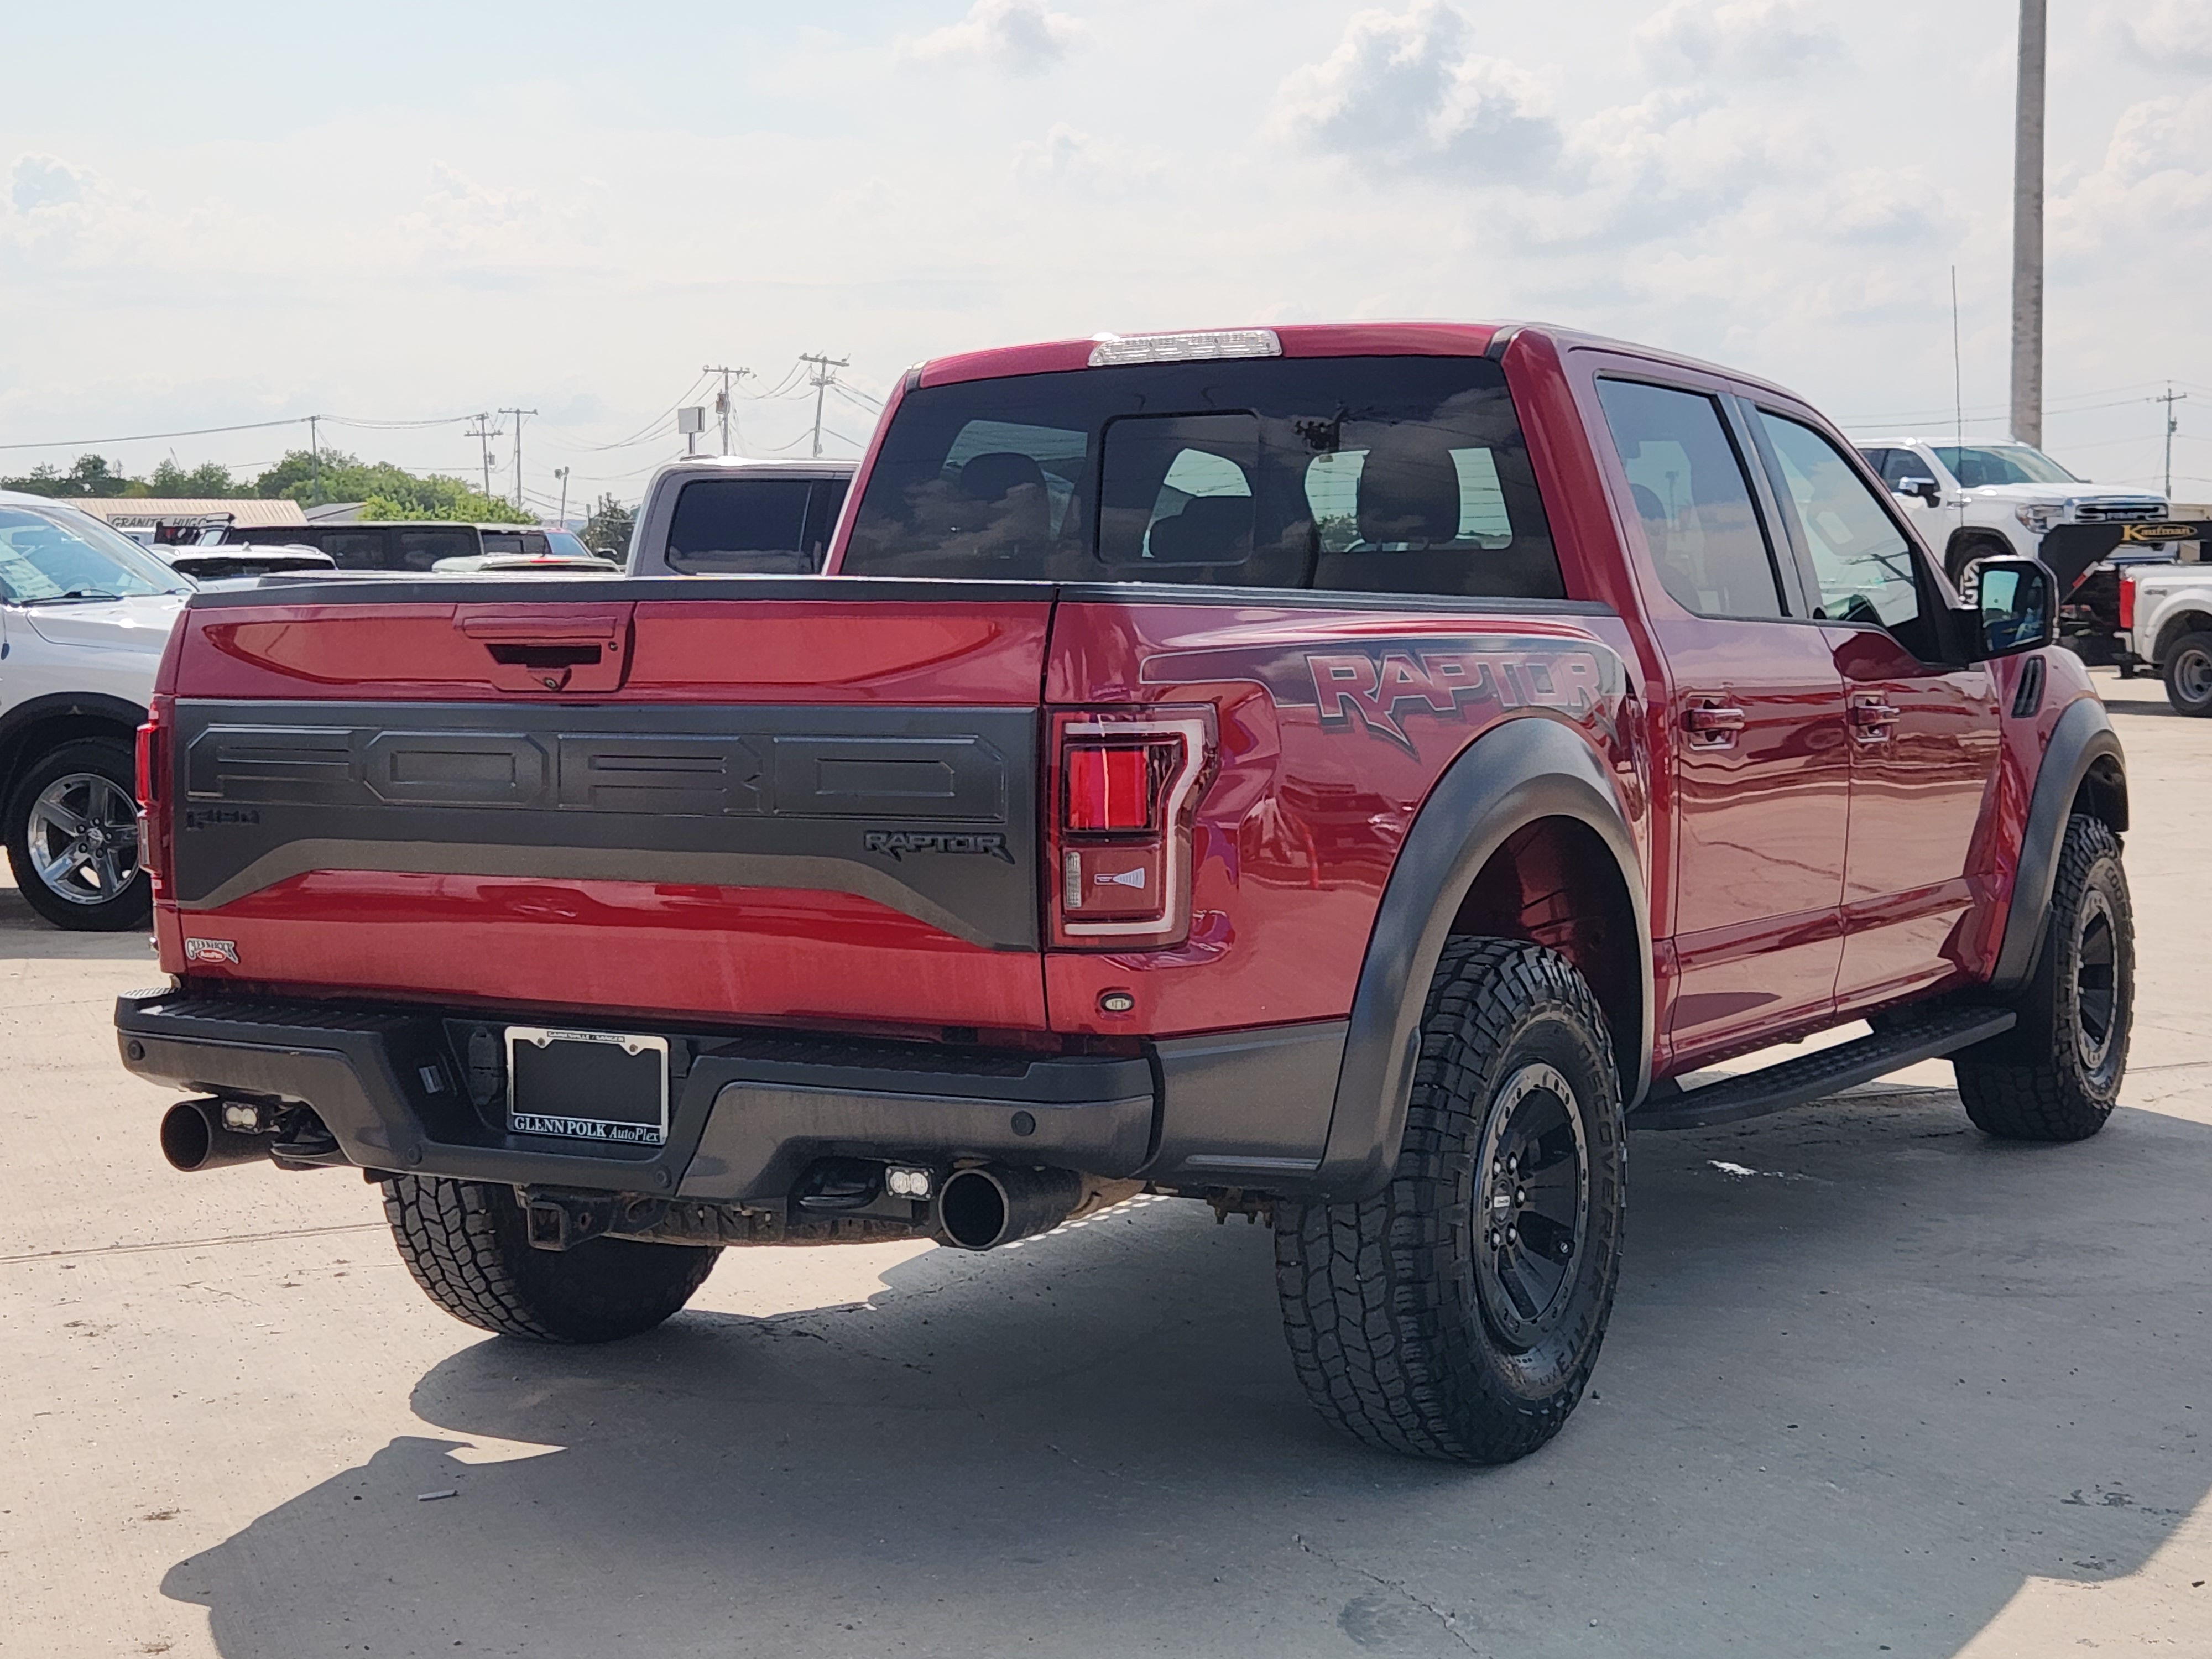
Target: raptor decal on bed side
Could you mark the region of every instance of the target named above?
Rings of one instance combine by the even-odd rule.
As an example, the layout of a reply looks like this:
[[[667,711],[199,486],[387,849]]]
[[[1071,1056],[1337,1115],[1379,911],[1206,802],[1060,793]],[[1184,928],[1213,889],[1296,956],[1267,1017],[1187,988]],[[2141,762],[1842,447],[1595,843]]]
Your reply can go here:
[[[1361,728],[1413,753],[1415,746],[1402,721],[1408,714],[1463,720],[1469,707],[1486,705],[1504,712],[1534,706],[1581,717],[1621,692],[1626,683],[1624,665],[1613,651],[1591,641],[1496,635],[1468,638],[1404,638],[1351,642],[1328,652],[1267,645],[1167,652],[1146,658],[1141,678],[1149,684],[1182,684],[1211,680],[1249,680],[1263,685],[1279,708],[1314,707],[1324,730]]]

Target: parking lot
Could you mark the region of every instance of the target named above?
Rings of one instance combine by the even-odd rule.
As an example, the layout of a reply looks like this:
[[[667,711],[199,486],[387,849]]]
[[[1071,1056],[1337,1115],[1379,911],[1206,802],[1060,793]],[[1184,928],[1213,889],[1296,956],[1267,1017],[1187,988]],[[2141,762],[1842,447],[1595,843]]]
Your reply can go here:
[[[170,1172],[154,1143],[161,1095],[122,1073],[112,1050],[110,1000],[154,974],[140,938],[56,933],[0,890],[0,1322],[9,1347],[0,1473],[0,1650],[28,1655],[691,1655],[1104,1654],[1931,1655],[2212,1650],[2212,1014],[2206,1012],[2212,725],[2173,717],[2154,684],[2098,676],[2130,757],[2141,993],[2126,1104],[2101,1137],[2074,1147],[1995,1143],[1969,1129],[1940,1064],[1798,1112],[1726,1129],[1637,1140],[1628,1269],[1593,1396],[1548,1450],[1493,1472],[1398,1462],[1334,1437],[1299,1397],[1276,1323],[1268,1234],[1191,1205],[1149,1200],[982,1258],[916,1246],[729,1253],[688,1312],[653,1335],[611,1349],[535,1349],[482,1337],[429,1307],[392,1254],[372,1189],[346,1173]]]

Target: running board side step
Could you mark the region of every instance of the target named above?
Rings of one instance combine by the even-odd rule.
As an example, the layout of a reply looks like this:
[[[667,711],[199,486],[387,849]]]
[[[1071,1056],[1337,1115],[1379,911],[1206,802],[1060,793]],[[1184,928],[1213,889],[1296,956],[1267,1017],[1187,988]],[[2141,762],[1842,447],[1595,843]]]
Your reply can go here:
[[[1626,1118],[1628,1128],[1674,1131],[1723,1125],[1781,1110],[1874,1080],[1908,1065],[1951,1054],[2011,1030],[2018,1018],[2013,1010],[1984,1007],[1955,1007],[1899,1017],[1883,1030],[1859,1039],[1687,1091],[1656,1084],[1644,1105]]]

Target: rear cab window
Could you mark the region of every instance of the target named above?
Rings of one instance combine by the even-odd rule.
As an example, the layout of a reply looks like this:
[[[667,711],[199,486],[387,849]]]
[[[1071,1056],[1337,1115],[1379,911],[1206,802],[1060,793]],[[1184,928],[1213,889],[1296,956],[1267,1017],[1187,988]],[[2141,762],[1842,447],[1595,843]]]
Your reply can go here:
[[[810,574],[819,567],[848,485],[844,479],[729,477],[696,479],[684,483],[678,496],[669,530],[665,562],[670,569],[684,574]]]
[[[1103,368],[920,388],[902,399],[871,470],[840,568],[845,574],[1142,582],[1542,599],[1565,598],[1565,585],[1518,422],[1499,366],[1490,359],[1437,356],[1259,359]]]

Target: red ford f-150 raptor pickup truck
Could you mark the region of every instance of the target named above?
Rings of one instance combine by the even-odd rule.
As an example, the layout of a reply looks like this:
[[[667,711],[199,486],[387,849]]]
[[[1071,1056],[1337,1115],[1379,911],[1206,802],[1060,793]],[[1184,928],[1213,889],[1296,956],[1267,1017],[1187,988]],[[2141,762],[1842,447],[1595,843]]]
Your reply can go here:
[[[930,1237],[986,1249],[1146,1188],[1272,1219],[1293,1364],[1322,1413],[1373,1444],[1445,1460],[1508,1460],[1556,1433],[1591,1375],[1620,1265],[1628,1129],[1727,1123],[1948,1054],[1975,1124],[2021,1139],[2087,1137],[2112,1111],[2128,1048],[2133,970],[2122,751],[2077,660],[2052,647],[2051,580],[2033,560],[1991,559],[1965,608],[1879,480],[1828,422],[1780,388],[1678,357],[1537,326],[1352,325],[1085,339],[936,360],[908,374],[880,422],[820,576],[303,586],[193,595],[167,654],[142,750],[163,988],[123,998],[117,1018],[127,1066],[196,1091],[162,1122],[173,1163],[357,1166],[380,1183],[398,1245],[426,1292],[463,1321],[520,1338],[587,1342],[642,1331],[680,1309],[726,1245]],[[1872,1034],[1694,1088],[1677,1081],[1725,1059],[1865,1018]]]

